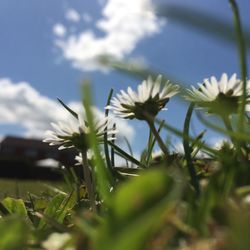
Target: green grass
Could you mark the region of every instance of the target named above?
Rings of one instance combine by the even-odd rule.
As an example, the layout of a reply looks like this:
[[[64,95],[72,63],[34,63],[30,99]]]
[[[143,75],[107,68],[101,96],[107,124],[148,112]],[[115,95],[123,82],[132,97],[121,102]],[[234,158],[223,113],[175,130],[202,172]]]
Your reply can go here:
[[[38,195],[42,193],[51,193],[53,192],[52,188],[55,188],[62,189],[63,185],[61,182],[42,181],[32,180],[27,180],[7,179],[0,179],[0,199],[4,198],[9,196],[15,198],[23,198],[23,199],[27,198],[28,194],[29,193]]]

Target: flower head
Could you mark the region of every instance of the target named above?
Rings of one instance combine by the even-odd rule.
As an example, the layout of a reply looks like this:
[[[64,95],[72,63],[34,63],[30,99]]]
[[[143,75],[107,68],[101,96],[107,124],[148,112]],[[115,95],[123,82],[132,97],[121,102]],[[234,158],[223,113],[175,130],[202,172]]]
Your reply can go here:
[[[114,114],[126,119],[133,119],[135,118],[141,120],[147,120],[147,116],[154,117],[157,115],[159,111],[163,109],[171,97],[178,93],[179,87],[168,82],[162,85],[162,78],[160,74],[154,82],[150,76],[148,79],[143,81],[138,87],[137,93],[132,90],[129,86],[126,92],[122,90],[118,95],[111,100],[111,105],[107,107],[113,110]]]
[[[232,114],[237,112],[240,99],[242,92],[243,84],[241,80],[237,79],[236,74],[234,74],[228,79],[227,74],[223,73],[220,80],[218,80],[213,76],[209,79],[204,79],[204,84],[198,83],[199,89],[192,86],[192,90],[187,90],[188,92],[185,98],[190,101],[196,103],[200,106],[208,109],[208,112],[225,116]],[[250,81],[247,81],[247,100],[246,111],[250,111]]]
[[[48,145],[59,145],[59,150],[67,148],[71,148],[74,147],[80,150],[86,150],[89,148],[88,144],[88,140],[89,128],[88,124],[83,118],[83,114],[78,114],[78,119],[72,116],[72,118],[66,122],[50,123],[55,130],[48,130],[45,132],[46,138],[42,141],[50,144]],[[108,122],[107,117],[99,120],[94,121],[94,125],[97,138],[100,143],[102,142],[106,130],[108,136],[108,140],[114,139],[112,136],[117,133],[117,131],[108,127]]]

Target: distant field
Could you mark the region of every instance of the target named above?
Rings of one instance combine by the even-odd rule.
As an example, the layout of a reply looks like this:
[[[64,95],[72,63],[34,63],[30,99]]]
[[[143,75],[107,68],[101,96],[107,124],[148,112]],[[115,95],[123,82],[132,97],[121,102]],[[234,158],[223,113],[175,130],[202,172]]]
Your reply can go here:
[[[0,199],[9,196],[16,198],[27,198],[28,193],[39,195],[43,192],[50,193],[52,192],[52,188],[57,188],[61,189],[63,187],[63,183],[59,182],[38,181],[26,180],[3,179],[2,179],[0,179]]]

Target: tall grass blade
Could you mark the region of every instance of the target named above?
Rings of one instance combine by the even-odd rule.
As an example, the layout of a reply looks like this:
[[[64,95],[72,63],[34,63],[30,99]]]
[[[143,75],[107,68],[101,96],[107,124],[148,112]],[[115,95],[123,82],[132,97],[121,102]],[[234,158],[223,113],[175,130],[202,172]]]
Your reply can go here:
[[[106,129],[104,136],[104,147],[105,157],[107,165],[107,166],[112,174],[113,174],[112,164],[111,161],[109,152],[108,143],[108,139],[107,141],[108,135],[107,136],[107,131]],[[112,97],[113,91],[113,89],[111,89],[107,100],[106,106],[109,106],[110,105],[110,101]],[[106,109],[105,112],[105,117],[109,118],[108,117],[109,113],[109,109]]]
[[[95,170],[94,168],[93,172],[95,175],[95,179],[97,187],[97,189],[101,197],[108,206],[110,195],[110,189],[112,186],[112,175],[108,168],[106,167],[101,155],[99,148],[98,141],[95,132],[96,132],[94,126],[93,119],[93,115],[91,111],[92,100],[91,99],[91,93],[89,84],[85,84],[83,87],[83,92],[84,104],[86,115],[89,125],[90,131],[89,136],[89,140],[90,146],[94,153]]]
[[[122,156],[129,161],[135,164],[136,165],[141,167],[145,167],[144,165],[133,157],[131,156],[120,148],[120,147],[116,145],[110,141],[108,142],[110,146],[111,144],[112,149],[113,147],[115,151],[116,151]]]
[[[179,23],[183,26],[187,26],[188,28],[192,28],[203,33],[204,34],[208,34],[213,37],[222,40],[223,42],[227,42],[233,44],[235,43],[235,38],[232,32],[233,28],[230,24],[226,23],[224,20],[220,19],[214,15],[213,16],[199,10],[195,10],[194,8],[187,7],[183,7],[175,5],[168,4],[159,6],[158,11],[158,15],[165,17],[170,20]],[[245,31],[246,40],[247,42],[247,46],[250,47],[250,32]]]
[[[237,41],[239,58],[239,62],[241,75],[241,79],[243,83],[242,90],[242,96],[240,97],[240,101],[238,111],[238,122],[237,126],[238,128],[238,132],[244,132],[244,122],[245,110],[247,95],[247,57],[245,44],[243,32],[241,23],[239,10],[237,4],[235,0],[229,0],[233,12],[234,18],[235,29]]]
[[[64,108],[68,111],[77,119],[78,119],[78,116],[76,112],[75,112],[70,108],[61,100],[58,98],[57,99]]]
[[[191,118],[195,105],[195,104],[191,103],[188,109],[184,123],[183,134],[183,144],[186,162],[187,162],[187,165],[191,180],[191,182],[196,192],[197,196],[201,195],[200,194],[200,190],[199,181],[193,163],[191,153],[192,155],[192,148],[190,147],[189,138],[189,130],[190,126]]]

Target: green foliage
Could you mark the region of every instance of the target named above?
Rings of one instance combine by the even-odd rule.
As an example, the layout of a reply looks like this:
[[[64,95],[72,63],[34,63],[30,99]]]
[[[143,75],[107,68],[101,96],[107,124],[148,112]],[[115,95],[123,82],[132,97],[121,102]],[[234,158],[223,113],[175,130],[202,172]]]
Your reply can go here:
[[[73,207],[76,205],[76,195],[73,191],[72,193],[66,196],[61,194],[58,194],[53,197],[48,203],[45,209],[42,214],[43,214],[39,222],[37,227],[38,229],[42,229],[47,226],[52,224],[53,226],[54,222],[54,221],[60,224],[62,224],[65,218]]]
[[[5,218],[0,220],[0,236],[1,234],[0,241],[0,249],[7,250],[28,249],[24,246],[27,246],[27,244],[29,237],[29,233],[30,229],[26,222],[21,218],[19,216],[15,215],[16,216],[9,216]]]
[[[7,209],[9,214],[14,214],[18,215],[22,217],[26,217],[27,215],[27,211],[23,200],[21,199],[16,199],[8,197],[1,202],[3,206]]]
[[[95,245],[95,249],[101,249],[124,250],[129,249],[134,250],[143,248],[146,239],[159,228],[164,220],[169,216],[174,209],[181,195],[183,187],[183,183],[176,183],[173,178],[168,175],[165,170],[150,170],[141,175],[140,178],[137,178],[122,184],[120,188],[113,194],[111,206],[111,210],[104,220],[96,234],[96,238],[94,238]]]

